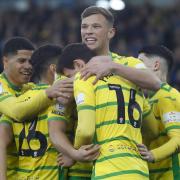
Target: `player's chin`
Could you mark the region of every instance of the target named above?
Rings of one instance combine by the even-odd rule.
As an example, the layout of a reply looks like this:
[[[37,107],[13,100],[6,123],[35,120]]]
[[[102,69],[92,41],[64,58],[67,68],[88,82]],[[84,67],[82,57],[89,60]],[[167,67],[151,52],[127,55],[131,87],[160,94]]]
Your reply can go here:
[[[30,81],[30,77],[25,77],[21,78],[21,80],[22,84],[25,84],[29,82]]]
[[[97,44],[95,43],[93,44],[85,44],[87,45],[89,49],[93,50],[93,51],[97,49]]]

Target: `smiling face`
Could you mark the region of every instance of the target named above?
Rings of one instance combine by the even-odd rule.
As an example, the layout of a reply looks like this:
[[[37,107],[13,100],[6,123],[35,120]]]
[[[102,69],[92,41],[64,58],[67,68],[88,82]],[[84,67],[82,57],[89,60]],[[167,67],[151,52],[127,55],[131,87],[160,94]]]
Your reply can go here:
[[[10,82],[14,84],[15,85],[20,86],[30,81],[30,80],[32,73],[32,66],[30,62],[31,54],[32,56],[32,51],[28,50],[20,50],[14,55],[10,55],[6,57],[5,56],[3,61],[4,65],[4,71],[6,75]]]
[[[95,14],[91,15],[82,19],[81,28],[81,34],[82,42],[86,44],[90,49],[95,51],[98,55],[107,55],[109,51],[109,44],[110,40],[114,35],[114,29],[110,26],[108,22],[104,16],[100,14]]]

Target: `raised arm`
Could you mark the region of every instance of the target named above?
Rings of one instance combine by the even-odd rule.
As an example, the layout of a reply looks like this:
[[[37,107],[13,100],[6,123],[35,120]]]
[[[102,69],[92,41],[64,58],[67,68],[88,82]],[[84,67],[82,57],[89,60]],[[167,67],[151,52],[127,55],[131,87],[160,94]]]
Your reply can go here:
[[[89,77],[93,75],[96,75],[96,80],[95,78],[94,84],[100,79],[105,76],[110,75],[108,74],[114,73],[132,82],[138,86],[145,89],[155,90],[155,91],[159,89],[161,85],[161,83],[160,81],[150,70],[139,67],[129,67],[122,64],[118,64],[118,63],[112,61],[111,57],[107,56],[95,56],[97,57],[93,57],[83,70],[81,72],[81,77],[85,79],[85,81]],[[144,64],[141,61],[142,65]]]
[[[11,95],[3,95],[0,100],[0,107],[1,113],[5,114],[15,120],[20,122],[24,121],[29,118],[33,115],[33,116],[37,115],[40,111],[48,107],[52,104],[54,103],[53,98],[58,100],[61,96],[61,100],[63,98],[68,99],[69,97],[67,93],[70,92],[72,93],[73,89],[73,81],[68,79],[64,79],[66,80],[62,80],[58,81],[46,90],[40,90],[36,91],[34,90],[30,90],[18,97],[15,97]]]

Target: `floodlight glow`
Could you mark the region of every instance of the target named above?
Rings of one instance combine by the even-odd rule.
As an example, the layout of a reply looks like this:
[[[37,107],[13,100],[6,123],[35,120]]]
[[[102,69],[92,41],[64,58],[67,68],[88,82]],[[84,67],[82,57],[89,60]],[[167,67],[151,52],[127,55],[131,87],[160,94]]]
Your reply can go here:
[[[125,8],[125,4],[124,1],[120,0],[110,0],[110,4],[109,2],[111,8],[114,10],[123,10]]]
[[[108,9],[110,7],[109,4],[108,0],[99,0],[96,2],[96,6],[101,7]]]

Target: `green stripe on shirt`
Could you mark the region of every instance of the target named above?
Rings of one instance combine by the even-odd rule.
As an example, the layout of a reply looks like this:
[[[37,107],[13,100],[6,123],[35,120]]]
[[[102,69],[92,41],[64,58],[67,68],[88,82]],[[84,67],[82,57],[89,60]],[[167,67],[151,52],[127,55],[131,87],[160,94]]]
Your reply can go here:
[[[124,157],[128,157],[142,159],[140,155],[137,155],[129,153],[118,153],[120,154],[116,154],[104,157],[97,160],[96,159],[96,163],[103,162],[107,160],[117,158]]]
[[[149,174],[143,172],[138,170],[126,170],[122,171],[119,171],[103,175],[99,176],[95,176],[95,178],[92,178],[96,180],[101,179],[106,179],[110,178],[114,176],[124,175],[129,174],[138,174],[148,178],[149,176]]]
[[[16,168],[11,168],[13,169],[9,168],[7,169],[9,170],[14,170],[18,172],[30,173],[31,172],[41,170],[56,170],[57,169],[58,171],[58,166],[40,166],[34,169],[30,169]]]
[[[174,180],[180,180],[180,166],[179,161],[178,154],[173,154],[172,157],[172,168]]]
[[[122,136],[117,136],[119,137],[115,137],[103,140],[104,141],[98,141],[98,145],[99,144],[101,145],[112,141],[119,140],[125,140],[131,142],[133,142],[135,145],[138,144],[137,142],[126,137]]]

